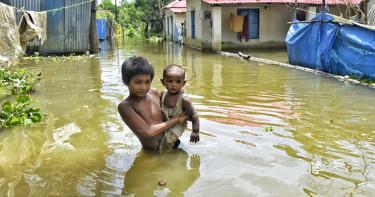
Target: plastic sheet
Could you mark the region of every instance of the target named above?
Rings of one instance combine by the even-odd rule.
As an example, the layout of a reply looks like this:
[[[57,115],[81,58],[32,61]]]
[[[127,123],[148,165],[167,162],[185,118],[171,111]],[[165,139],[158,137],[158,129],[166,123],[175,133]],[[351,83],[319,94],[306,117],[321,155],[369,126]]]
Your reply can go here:
[[[20,40],[17,27],[16,20],[16,12],[14,8],[5,4],[0,3],[0,67],[6,67],[8,68],[17,64],[18,62],[18,58],[23,55],[22,49],[20,45]]]
[[[336,22],[328,22],[335,19],[331,16],[323,12],[313,18],[311,23],[295,23],[291,25],[286,38],[286,42],[288,53],[289,62],[294,65],[298,65],[339,75],[348,75],[355,78],[366,78],[375,80],[375,31],[361,26],[346,24],[341,26]]]

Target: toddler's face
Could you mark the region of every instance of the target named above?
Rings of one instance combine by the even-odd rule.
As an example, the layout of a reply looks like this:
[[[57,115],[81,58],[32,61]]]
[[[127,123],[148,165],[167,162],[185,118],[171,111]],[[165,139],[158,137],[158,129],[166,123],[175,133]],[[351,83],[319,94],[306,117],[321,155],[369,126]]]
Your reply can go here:
[[[169,70],[168,72],[167,70],[166,77],[162,79],[161,80],[162,84],[165,86],[169,93],[175,94],[176,93],[180,92],[181,90],[184,86],[186,82],[186,81],[184,78],[184,73],[180,71],[176,70]]]

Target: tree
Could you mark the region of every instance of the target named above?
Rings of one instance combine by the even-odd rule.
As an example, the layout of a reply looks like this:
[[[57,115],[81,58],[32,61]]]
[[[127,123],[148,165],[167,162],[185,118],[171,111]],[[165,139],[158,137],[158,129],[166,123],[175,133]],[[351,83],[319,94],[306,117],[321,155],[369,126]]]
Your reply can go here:
[[[113,5],[111,0],[103,0],[101,4],[97,7],[100,7],[98,8],[104,10],[108,10],[115,14],[115,8],[116,10],[114,3]]]
[[[130,3],[126,2],[124,4],[123,2],[119,10],[119,24],[123,27],[130,28],[128,27],[135,28],[139,28],[141,25],[139,16],[140,16],[144,13],[140,13],[135,7],[134,3]]]
[[[144,26],[145,35],[149,35],[149,29],[156,33],[162,32],[163,26],[163,21],[164,13],[160,9],[168,3],[167,0],[131,0],[133,1],[125,0],[118,0],[119,2],[121,1],[121,6],[116,7],[116,5],[112,4],[111,0],[103,0],[102,4],[99,5],[99,8],[103,10],[107,10],[116,15],[116,9],[118,12],[118,22],[121,27],[139,29]]]
[[[146,24],[145,32],[146,36],[148,34],[149,26],[151,26],[151,30],[155,28],[155,31],[159,32],[162,31],[163,27],[163,17],[162,12],[160,9],[168,2],[165,0],[135,0],[134,3],[136,9],[140,11],[139,19]]]

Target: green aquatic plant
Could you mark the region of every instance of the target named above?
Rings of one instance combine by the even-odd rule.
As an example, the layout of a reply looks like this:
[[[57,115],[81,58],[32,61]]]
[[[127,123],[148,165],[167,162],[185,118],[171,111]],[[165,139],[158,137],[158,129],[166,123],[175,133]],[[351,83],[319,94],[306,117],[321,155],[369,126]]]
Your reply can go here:
[[[163,41],[163,37],[156,35],[152,36],[148,39],[151,41],[155,42],[159,42]]]
[[[271,126],[267,126],[263,129],[267,132],[270,131],[273,131],[273,127]]]
[[[72,54],[68,56],[63,56],[65,55],[59,56],[39,56],[39,52],[38,54],[34,54],[34,56],[24,57],[22,58],[25,60],[33,60],[36,62],[34,63],[45,62],[49,61],[56,62],[63,62],[68,61],[85,60],[89,59],[94,56],[84,55],[74,55]]]
[[[0,114],[0,128],[8,128],[12,126],[21,125],[28,125],[36,122],[40,122],[43,114],[39,113],[40,108],[39,107],[33,108],[28,106],[32,102],[36,103],[37,101],[38,100],[33,100],[27,95],[18,95],[15,99],[13,103],[7,100],[3,102],[1,107]]]
[[[363,75],[358,75],[360,76],[351,75],[353,76],[346,76],[344,77],[349,78],[360,81],[361,82],[369,85],[374,87],[375,85],[375,81],[371,79],[367,78]]]
[[[11,70],[0,68],[0,92],[5,91],[5,93],[10,94],[24,94],[31,93],[33,90],[33,85],[36,79],[35,80],[33,72],[29,71],[26,69],[21,69],[17,67]],[[41,72],[37,74],[37,80],[41,76]]]

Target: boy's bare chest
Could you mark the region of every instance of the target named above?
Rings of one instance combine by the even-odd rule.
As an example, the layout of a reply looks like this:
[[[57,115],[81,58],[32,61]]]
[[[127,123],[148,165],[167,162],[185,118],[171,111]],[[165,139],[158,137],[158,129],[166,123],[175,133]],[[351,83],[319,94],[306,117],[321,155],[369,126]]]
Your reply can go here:
[[[150,120],[152,123],[153,121],[151,120],[159,120],[161,116],[160,108],[160,104],[158,100],[150,99],[148,100],[144,100],[140,102],[133,104],[135,110],[146,122],[150,122],[146,120]]]

